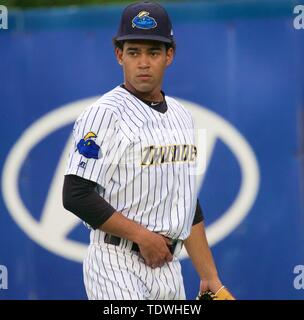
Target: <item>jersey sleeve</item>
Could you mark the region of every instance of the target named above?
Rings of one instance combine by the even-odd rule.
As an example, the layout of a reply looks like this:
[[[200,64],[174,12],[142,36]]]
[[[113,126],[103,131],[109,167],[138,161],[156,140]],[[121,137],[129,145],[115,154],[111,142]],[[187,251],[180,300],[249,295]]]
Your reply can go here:
[[[82,113],[76,121],[73,128],[72,141],[72,147],[68,159],[65,175],[73,174],[88,180],[95,182],[105,189],[126,147],[127,142],[120,130],[118,118],[116,114],[110,109],[101,104],[89,108]]]

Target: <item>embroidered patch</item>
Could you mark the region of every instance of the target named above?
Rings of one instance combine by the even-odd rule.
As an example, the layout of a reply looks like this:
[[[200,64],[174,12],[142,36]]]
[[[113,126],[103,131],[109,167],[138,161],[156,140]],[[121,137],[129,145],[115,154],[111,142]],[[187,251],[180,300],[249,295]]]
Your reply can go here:
[[[100,147],[96,144],[95,139],[96,141],[97,135],[93,132],[88,132],[84,137],[84,138],[79,141],[77,145],[78,152],[82,155],[87,158],[92,158],[97,159],[101,157]]]
[[[132,27],[135,28],[135,27],[141,29],[151,29],[156,27],[157,25],[157,23],[154,18],[149,16],[150,13],[146,11],[141,11],[137,16],[133,18],[132,23]]]

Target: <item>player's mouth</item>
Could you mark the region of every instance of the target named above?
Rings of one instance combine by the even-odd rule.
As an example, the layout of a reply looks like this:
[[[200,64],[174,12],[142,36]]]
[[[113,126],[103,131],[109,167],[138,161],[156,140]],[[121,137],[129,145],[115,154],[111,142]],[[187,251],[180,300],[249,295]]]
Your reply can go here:
[[[148,80],[152,77],[151,76],[146,74],[141,74],[143,75],[139,75],[136,77],[143,81]]]

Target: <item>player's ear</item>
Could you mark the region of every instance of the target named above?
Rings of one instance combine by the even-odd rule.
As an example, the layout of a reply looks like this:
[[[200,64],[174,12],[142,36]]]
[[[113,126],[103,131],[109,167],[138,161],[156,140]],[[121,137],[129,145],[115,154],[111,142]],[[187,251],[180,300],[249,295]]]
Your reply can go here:
[[[174,49],[172,48],[168,48],[166,51],[166,66],[168,67],[173,62],[174,56]]]
[[[117,60],[120,65],[122,65],[122,58],[123,52],[120,48],[116,47],[115,49],[115,53]]]

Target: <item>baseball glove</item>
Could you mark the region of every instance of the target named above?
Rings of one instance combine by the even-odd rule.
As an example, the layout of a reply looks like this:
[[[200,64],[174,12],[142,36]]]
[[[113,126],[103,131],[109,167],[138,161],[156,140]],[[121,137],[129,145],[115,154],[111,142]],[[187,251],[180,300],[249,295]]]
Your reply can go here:
[[[223,286],[215,293],[213,293],[213,292],[209,290],[204,292],[200,292],[197,297],[196,300],[237,300],[233,296],[228,290],[228,289]]]

